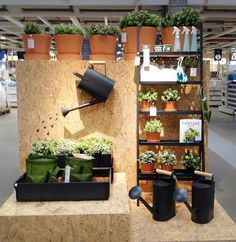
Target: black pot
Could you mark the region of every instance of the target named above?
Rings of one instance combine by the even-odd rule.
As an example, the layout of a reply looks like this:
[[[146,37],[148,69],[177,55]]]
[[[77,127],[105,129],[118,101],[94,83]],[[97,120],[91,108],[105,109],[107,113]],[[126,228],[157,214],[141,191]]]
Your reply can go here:
[[[186,172],[189,173],[193,174],[195,170],[195,168],[191,167],[186,167]]]
[[[57,161],[57,165],[61,168],[65,168],[66,164],[65,158],[67,157],[64,155],[57,155],[57,159],[58,157]]]
[[[111,154],[103,155],[99,153],[96,153],[93,155],[95,159],[94,162],[94,167],[112,167],[112,159]]]

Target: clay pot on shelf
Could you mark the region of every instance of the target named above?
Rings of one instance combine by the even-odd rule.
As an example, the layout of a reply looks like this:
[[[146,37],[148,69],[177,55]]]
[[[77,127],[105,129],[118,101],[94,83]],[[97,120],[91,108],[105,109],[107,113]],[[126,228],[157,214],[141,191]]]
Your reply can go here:
[[[177,103],[173,101],[167,101],[169,102],[165,102],[165,105],[164,110],[167,111],[176,111],[177,109]]]
[[[108,35],[93,35],[89,37],[89,39],[91,51],[90,59],[93,60],[114,60],[115,58],[115,53],[116,41],[117,37],[116,36]]]
[[[150,142],[160,142],[160,132],[150,132],[146,131],[147,141]]]
[[[150,109],[151,106],[152,108],[153,104],[151,101],[141,101],[140,104],[140,110],[143,111],[149,111]]]
[[[154,169],[154,163],[141,163],[141,172],[144,173],[153,173]]]
[[[166,44],[171,45],[171,51],[173,51],[174,46],[174,42],[175,36],[176,35],[172,34],[174,30],[174,28],[172,27],[165,27],[167,28],[163,28],[161,29],[162,37],[162,41],[163,45]]]
[[[169,171],[173,171],[173,165],[171,165],[167,164],[169,165],[165,164],[162,163],[161,165],[161,169],[164,170]]]
[[[137,52],[137,27],[127,27],[123,30],[126,34],[126,40],[127,40],[124,44],[124,56],[125,60],[134,60],[135,57]],[[150,47],[150,51],[154,51],[154,47],[157,33],[157,28],[153,27],[144,26],[140,27],[140,46],[145,45],[149,45]]]
[[[27,34],[23,35],[23,40],[25,52],[24,59],[27,60],[49,60],[50,58],[50,53],[49,55],[50,49],[51,37],[50,35],[40,34]]]
[[[60,60],[80,60],[82,59],[81,50],[83,41],[83,37],[81,35],[63,34],[57,34],[59,35],[55,35],[55,40],[57,51],[57,59]]]

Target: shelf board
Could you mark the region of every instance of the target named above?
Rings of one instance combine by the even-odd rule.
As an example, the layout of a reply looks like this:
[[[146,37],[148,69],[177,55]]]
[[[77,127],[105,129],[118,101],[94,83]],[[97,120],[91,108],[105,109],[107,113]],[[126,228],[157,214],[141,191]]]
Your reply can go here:
[[[182,83],[171,81],[164,81],[166,82],[162,81],[164,82],[158,81],[140,81],[138,82],[142,85],[154,85],[158,84],[159,85],[163,84],[180,85],[185,85],[194,84],[198,85],[204,83],[201,81],[189,81],[186,83]]]
[[[194,179],[200,177],[196,175],[195,175],[192,173],[187,172],[185,169],[174,169],[174,173],[179,181],[193,181]],[[158,177],[157,176],[156,172],[150,173],[142,173],[140,170],[139,173],[139,180],[154,180]]]
[[[157,110],[157,115],[155,116],[162,115],[190,115],[194,114],[197,115],[201,115],[202,111],[201,113],[201,110],[181,110],[171,111]],[[150,116],[150,112],[148,111],[139,111],[139,114],[143,115]]]
[[[158,146],[156,145],[160,146],[164,145],[165,146],[202,146],[203,144],[203,142],[201,141],[193,143],[180,143],[179,140],[162,140],[159,142],[149,142],[145,140],[139,140],[139,145],[145,145],[145,146],[149,145]]]
[[[177,58],[181,56],[196,56],[201,54],[202,53],[198,51],[196,52],[157,52],[153,51],[155,52],[150,52],[150,57],[157,57],[172,58],[174,58],[172,57]],[[139,56],[142,57],[143,57],[143,52],[139,52]]]

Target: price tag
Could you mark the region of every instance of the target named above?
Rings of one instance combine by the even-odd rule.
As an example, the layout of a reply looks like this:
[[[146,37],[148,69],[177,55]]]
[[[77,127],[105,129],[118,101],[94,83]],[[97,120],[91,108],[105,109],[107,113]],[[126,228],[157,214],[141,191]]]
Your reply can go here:
[[[70,166],[66,165],[65,170],[65,181],[63,182],[68,183],[70,182]]]
[[[30,38],[28,40],[28,48],[30,49],[34,49],[35,48],[34,39]]]
[[[196,77],[197,75],[197,68],[191,68],[190,71],[190,76],[192,77]]]
[[[140,57],[139,56],[135,56],[135,66],[139,66],[140,64]]]
[[[123,43],[127,42],[127,34],[125,32],[121,32],[121,42]]]
[[[150,116],[156,116],[157,114],[157,108],[153,106],[154,107],[150,107]]]

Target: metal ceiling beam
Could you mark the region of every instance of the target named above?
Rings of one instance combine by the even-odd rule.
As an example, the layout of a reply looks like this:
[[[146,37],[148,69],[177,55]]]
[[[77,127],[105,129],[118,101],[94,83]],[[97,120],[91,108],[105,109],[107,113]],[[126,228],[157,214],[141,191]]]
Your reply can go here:
[[[15,35],[19,37],[21,37],[23,36],[19,34],[10,30],[8,30],[8,29],[1,26],[0,25],[0,30],[1,28],[4,32]],[[22,30],[22,32],[23,32],[23,31]]]
[[[9,16],[3,16],[1,17],[8,21],[16,25],[21,28],[24,28],[24,25],[20,22],[13,18]]]
[[[204,41],[217,38],[222,36],[228,34],[235,32],[236,32],[236,27],[232,27],[234,28],[231,28],[222,32],[218,34],[207,37],[203,40],[206,40]]]
[[[37,16],[38,19],[42,21],[45,25],[52,29],[53,29],[53,26],[52,25],[47,19],[40,16]]]
[[[77,26],[81,27],[81,25],[77,18],[73,16],[69,17],[69,18],[74,25]]]

